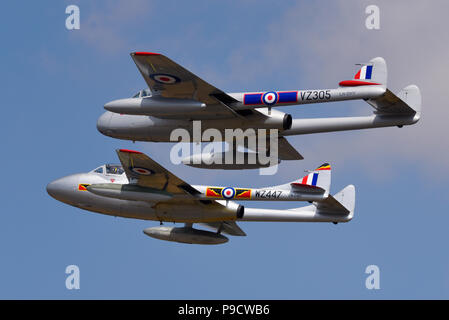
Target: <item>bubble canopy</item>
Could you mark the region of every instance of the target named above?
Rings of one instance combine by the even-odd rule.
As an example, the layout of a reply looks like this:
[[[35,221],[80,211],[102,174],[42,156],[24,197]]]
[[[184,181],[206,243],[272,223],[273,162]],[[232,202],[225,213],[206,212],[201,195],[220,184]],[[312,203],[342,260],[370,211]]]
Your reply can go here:
[[[151,90],[149,89],[145,89],[141,90],[131,97],[134,98],[140,98],[148,96],[151,96]]]
[[[113,164],[105,164],[91,171],[99,174],[108,175],[122,175],[124,172],[124,170],[122,166],[121,165]]]

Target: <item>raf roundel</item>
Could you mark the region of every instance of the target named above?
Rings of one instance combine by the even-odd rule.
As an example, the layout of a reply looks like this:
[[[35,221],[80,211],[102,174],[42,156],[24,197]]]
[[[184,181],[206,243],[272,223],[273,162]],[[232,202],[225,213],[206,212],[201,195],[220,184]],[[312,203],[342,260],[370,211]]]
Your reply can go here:
[[[266,92],[262,97],[262,102],[266,105],[273,105],[273,104],[277,103],[278,99],[278,94],[275,92]]]
[[[235,195],[235,189],[230,187],[225,187],[227,188],[224,188],[222,192],[222,196],[226,199],[230,199],[234,197]]]
[[[174,84],[180,82],[180,79],[177,77],[173,75],[165,74],[161,74],[161,73],[159,74],[151,74],[150,77],[151,78],[155,81],[162,84]]]
[[[153,172],[152,170],[140,167],[130,167],[131,171],[137,174],[142,175],[149,175],[153,174]]]

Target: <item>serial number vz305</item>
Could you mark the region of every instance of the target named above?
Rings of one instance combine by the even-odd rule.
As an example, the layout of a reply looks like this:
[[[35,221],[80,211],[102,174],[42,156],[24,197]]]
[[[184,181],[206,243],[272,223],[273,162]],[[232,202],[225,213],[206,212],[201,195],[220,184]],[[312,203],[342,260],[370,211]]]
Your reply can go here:
[[[323,100],[328,100],[332,97],[331,96],[330,90],[310,90],[306,91],[303,91],[299,92],[299,96],[302,101],[306,101]]]

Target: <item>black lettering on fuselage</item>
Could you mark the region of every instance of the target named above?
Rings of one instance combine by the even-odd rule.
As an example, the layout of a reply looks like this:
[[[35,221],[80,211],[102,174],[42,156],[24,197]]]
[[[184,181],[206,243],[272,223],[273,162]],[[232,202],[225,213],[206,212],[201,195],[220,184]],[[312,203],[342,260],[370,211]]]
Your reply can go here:
[[[326,100],[329,100],[331,97],[330,90],[309,90],[307,91],[301,91],[299,95],[301,100],[304,101]]]
[[[272,199],[281,197],[282,191],[270,190],[257,190],[255,193],[255,198],[261,198]]]

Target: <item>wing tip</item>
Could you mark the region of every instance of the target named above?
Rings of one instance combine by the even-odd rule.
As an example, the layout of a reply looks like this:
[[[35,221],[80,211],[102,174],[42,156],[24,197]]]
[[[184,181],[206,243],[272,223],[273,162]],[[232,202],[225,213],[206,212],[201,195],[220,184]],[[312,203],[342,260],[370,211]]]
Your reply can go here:
[[[143,153],[138,151],[126,149],[118,149],[119,152],[130,153],[139,154],[143,154]]]
[[[130,54],[133,54],[131,55],[144,56],[150,56],[150,55],[154,56],[158,56],[160,55],[159,53],[147,52],[134,52]]]

